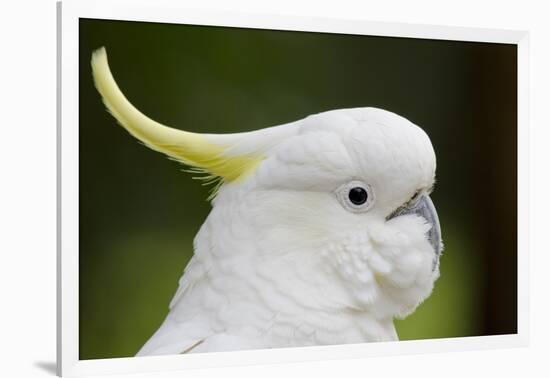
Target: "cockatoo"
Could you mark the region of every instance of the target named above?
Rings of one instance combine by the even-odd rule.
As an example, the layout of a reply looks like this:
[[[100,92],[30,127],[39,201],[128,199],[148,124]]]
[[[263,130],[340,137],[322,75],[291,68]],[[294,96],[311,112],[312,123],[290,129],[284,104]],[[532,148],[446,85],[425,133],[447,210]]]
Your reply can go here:
[[[359,108],[331,110],[283,125],[235,134],[198,134],[164,126],[143,115],[125,97],[111,75],[105,48],[93,52],[91,63],[95,84],[108,110],[128,132],[152,149],[219,179],[220,183],[212,200],[212,208],[194,240],[194,254],[186,267],[163,324],[138,352],[138,356],[371,342],[399,340],[392,320],[408,316],[430,294],[439,275],[439,262],[442,246],[438,216],[429,195],[434,185],[436,165],[435,153],[429,138],[423,130],[406,119],[391,112],[375,108]]]

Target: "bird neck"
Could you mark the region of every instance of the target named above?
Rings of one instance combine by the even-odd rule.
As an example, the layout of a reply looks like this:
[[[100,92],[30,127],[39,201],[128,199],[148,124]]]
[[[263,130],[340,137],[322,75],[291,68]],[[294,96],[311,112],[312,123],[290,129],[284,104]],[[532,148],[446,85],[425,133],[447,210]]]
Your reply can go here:
[[[216,227],[218,219],[207,219],[195,240],[195,261],[186,268],[187,277],[196,277],[192,285],[196,289],[187,296],[202,296],[201,301],[214,303],[213,308],[206,306],[201,310],[206,312],[217,311],[215,326],[227,328],[229,324],[233,327],[253,333],[248,337],[254,337],[254,333],[269,339],[269,345],[293,346],[317,345],[397,340],[397,336],[391,317],[378,317],[367,308],[356,308],[355,301],[324,257],[322,251],[306,248],[298,250],[277,250],[277,243],[267,243],[259,238],[248,235],[233,224],[227,223],[227,227]],[[204,271],[209,279],[204,279]]]

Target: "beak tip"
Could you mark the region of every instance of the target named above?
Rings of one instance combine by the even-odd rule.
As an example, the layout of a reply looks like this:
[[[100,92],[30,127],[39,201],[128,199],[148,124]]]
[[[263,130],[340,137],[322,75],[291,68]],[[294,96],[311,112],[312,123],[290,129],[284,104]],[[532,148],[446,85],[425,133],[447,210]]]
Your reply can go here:
[[[387,219],[390,219],[399,216],[411,214],[419,216],[425,219],[427,223],[431,226],[426,235],[428,240],[434,251],[435,257],[434,256],[433,271],[437,268],[440,256],[443,249],[443,245],[439,220],[437,212],[433,203],[428,195],[423,195],[414,205],[400,209],[390,215]]]

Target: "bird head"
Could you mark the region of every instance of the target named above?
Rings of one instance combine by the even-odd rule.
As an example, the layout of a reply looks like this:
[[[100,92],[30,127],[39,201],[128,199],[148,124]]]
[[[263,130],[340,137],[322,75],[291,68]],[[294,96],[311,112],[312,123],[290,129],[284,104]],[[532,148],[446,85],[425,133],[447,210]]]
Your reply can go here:
[[[320,113],[288,124],[236,134],[197,134],[161,125],[138,111],[124,96],[113,79],[108,65],[106,51],[102,48],[93,53],[92,62],[95,83],[108,109],[124,128],[147,146],[203,173],[210,179],[219,179],[219,185],[212,199],[213,208],[207,220],[210,238],[208,250],[214,255],[214,265],[229,255],[241,255],[240,264],[248,264],[249,276],[267,267],[274,271],[266,273],[288,285],[288,296],[300,290],[306,293],[301,300],[319,303],[325,300],[335,309],[342,307],[369,312],[378,317],[403,317],[413,311],[431,292],[439,273],[439,258],[442,246],[438,217],[430,196],[435,180],[436,158],[430,139],[423,130],[406,119],[391,112],[374,108],[341,109]],[[307,285],[321,288],[323,298],[316,298]],[[273,261],[286,261],[287,266]],[[201,243],[200,234],[194,244]],[[219,247],[222,252],[211,252]]]

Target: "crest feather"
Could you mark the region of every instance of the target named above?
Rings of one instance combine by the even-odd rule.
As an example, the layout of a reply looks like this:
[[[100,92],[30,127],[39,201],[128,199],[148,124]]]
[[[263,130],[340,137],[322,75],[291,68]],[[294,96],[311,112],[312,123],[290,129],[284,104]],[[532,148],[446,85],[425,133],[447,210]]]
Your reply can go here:
[[[218,177],[225,181],[234,181],[252,174],[264,158],[258,154],[250,154],[232,155],[227,151],[233,146],[214,143],[212,139],[220,140],[221,135],[203,134],[194,133],[168,127],[153,120],[142,113],[129,102],[117,85],[109,68],[106,50],[103,47],[93,52],[91,62],[95,85],[102,97],[105,105],[109,111],[127,131],[153,150],[163,153],[176,160],[187,165],[198,168],[201,173],[209,173],[209,178]]]

